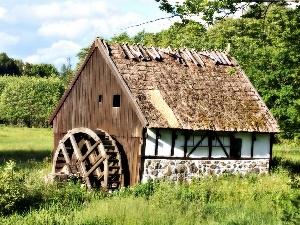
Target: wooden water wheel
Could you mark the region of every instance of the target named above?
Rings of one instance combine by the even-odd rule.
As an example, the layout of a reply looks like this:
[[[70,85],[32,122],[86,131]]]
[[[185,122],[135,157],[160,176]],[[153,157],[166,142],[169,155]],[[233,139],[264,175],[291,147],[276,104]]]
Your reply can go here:
[[[93,131],[87,128],[76,128],[69,131],[60,141],[54,156],[52,171],[52,174],[67,178],[73,176],[80,177],[89,189],[94,187],[108,189],[119,189],[122,184],[122,176],[121,157],[115,142],[109,134],[102,130],[95,130]]]

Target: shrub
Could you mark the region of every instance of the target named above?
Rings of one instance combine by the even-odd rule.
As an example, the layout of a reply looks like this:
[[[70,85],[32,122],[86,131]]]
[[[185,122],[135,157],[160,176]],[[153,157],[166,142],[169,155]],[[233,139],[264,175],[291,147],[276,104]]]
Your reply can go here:
[[[0,98],[0,120],[4,121],[9,124],[31,127],[47,127],[47,121],[55,105],[63,92],[64,88],[62,81],[55,77],[48,78],[22,77],[17,78],[0,78],[7,81],[0,81],[0,89],[3,88]]]
[[[0,172],[0,181],[1,179],[0,186],[0,214],[4,215],[10,213],[16,209],[17,205],[18,202],[25,198],[25,187],[21,177],[16,173],[15,174],[16,166],[16,165],[14,161],[10,161],[8,162],[7,162],[4,168]]]

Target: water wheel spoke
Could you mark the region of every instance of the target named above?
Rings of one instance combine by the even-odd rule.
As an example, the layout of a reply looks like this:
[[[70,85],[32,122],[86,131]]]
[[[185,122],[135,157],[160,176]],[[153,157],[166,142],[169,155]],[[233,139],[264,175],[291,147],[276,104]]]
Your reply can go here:
[[[87,157],[91,156],[90,155],[94,150],[100,143],[101,142],[97,141],[96,142],[92,147],[89,141],[87,139],[85,142],[88,149],[88,150],[85,154],[85,155],[80,158],[79,161],[84,161]]]
[[[99,165],[101,163],[106,159],[105,157],[101,157],[92,167],[89,171],[84,173],[83,177],[84,179],[90,175]]]
[[[67,151],[65,146],[63,142],[60,142],[59,144],[65,159],[66,163],[69,164],[70,163],[70,159]]]
[[[95,151],[94,151],[96,147],[100,144],[100,141],[96,141],[96,142],[92,147],[90,141],[88,140],[86,140],[85,143],[87,147],[88,151],[82,158],[84,158],[83,161],[87,155],[91,164],[95,164],[93,163],[98,160],[97,157],[97,155]],[[97,167],[94,171],[98,177],[101,176],[101,172],[102,173],[99,167]],[[101,158],[101,155],[98,155],[98,158]]]

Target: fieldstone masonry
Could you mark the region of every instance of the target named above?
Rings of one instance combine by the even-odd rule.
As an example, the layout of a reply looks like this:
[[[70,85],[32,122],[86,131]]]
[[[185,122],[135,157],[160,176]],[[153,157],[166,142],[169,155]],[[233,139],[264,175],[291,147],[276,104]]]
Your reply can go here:
[[[241,160],[182,160],[160,159],[146,159],[144,165],[144,169],[142,181],[145,182],[149,179],[165,179],[176,182],[179,181],[190,181],[194,178],[198,178],[203,176],[214,175],[228,174],[229,175],[240,174],[244,175],[248,173],[254,173],[259,174],[264,173],[268,173],[269,167],[269,159],[263,159]]]

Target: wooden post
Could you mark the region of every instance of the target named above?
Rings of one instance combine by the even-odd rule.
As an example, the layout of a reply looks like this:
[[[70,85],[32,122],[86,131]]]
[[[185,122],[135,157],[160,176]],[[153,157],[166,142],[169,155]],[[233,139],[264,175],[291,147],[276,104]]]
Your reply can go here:
[[[184,157],[188,156],[187,155],[187,143],[189,139],[189,133],[186,131],[184,134],[185,139],[184,142]]]
[[[208,136],[208,140],[209,154],[209,158],[211,158],[212,154],[212,146],[213,134],[210,130]]]
[[[273,147],[274,139],[275,141],[274,133],[273,133],[271,134],[270,135],[270,152],[269,167],[269,173],[271,168],[272,163],[272,159]]]
[[[251,135],[251,158],[253,158],[253,153],[254,155],[253,151],[254,153],[254,142],[256,139],[254,131]]]
[[[176,130],[172,130],[172,138],[171,151],[170,155],[173,156],[174,156],[174,152],[175,144],[176,138],[177,140]]]

